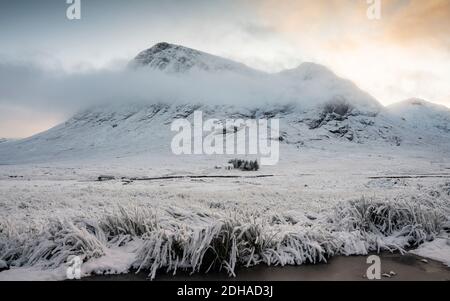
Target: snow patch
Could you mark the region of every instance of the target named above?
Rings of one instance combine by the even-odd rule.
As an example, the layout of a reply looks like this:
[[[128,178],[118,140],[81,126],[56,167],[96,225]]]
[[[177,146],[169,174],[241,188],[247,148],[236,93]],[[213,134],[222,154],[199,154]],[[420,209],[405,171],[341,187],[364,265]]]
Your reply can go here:
[[[433,241],[427,242],[422,245],[418,248],[409,252],[419,256],[429,258],[441,262],[450,267],[450,237],[444,238],[437,238]]]

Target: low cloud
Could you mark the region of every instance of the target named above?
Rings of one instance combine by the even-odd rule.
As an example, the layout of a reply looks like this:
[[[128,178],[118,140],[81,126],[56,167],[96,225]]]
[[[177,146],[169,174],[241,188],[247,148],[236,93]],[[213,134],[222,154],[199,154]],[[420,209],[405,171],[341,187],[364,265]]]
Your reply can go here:
[[[68,72],[61,68],[53,67],[47,68],[33,62],[3,61],[0,65],[0,137],[14,138],[27,136],[51,127],[73,115],[78,111],[97,105],[111,104],[173,102],[198,102],[240,104],[255,102],[262,102],[277,98],[270,86],[264,84],[264,79],[256,81],[244,76],[225,74],[210,75],[201,72],[191,73],[187,76],[171,75],[145,68],[135,69],[129,67],[99,70],[84,68],[77,72]]]
[[[262,107],[267,104],[283,105],[288,103],[297,102],[304,106],[315,106],[329,100],[336,94],[349,95],[349,100],[359,95],[362,101],[367,101],[366,94],[355,94],[351,83],[336,86],[334,81],[320,76],[314,81],[303,80],[302,72],[309,72],[308,66],[290,75],[279,75],[260,72],[238,66],[236,71],[228,72],[210,72],[190,70],[186,73],[168,73],[144,67],[136,68],[131,66],[98,70],[92,69],[75,72],[68,72],[56,67],[46,68],[31,62],[0,62],[0,107],[3,111],[16,112],[16,120],[23,120],[33,112],[37,116],[50,115],[65,119],[79,111],[93,106],[109,104],[160,103],[204,103],[214,105],[236,105],[248,107]],[[11,134],[17,125],[16,121],[13,126],[2,125],[0,137],[17,136]],[[326,75],[327,71],[318,71]]]
[[[186,103],[237,104],[250,106],[275,101],[280,102],[284,99],[282,90],[273,78],[269,78],[263,73],[259,76],[253,77],[225,72],[215,73],[195,71],[184,74],[171,74],[147,68],[134,68],[126,66],[122,68],[108,68],[99,70],[84,68],[77,72],[69,71],[53,66],[49,68],[33,62],[17,61],[0,62],[0,115],[1,121],[0,137],[13,137],[26,136],[52,126],[72,116],[77,112],[97,105],[112,104],[143,103],[166,103],[175,102]],[[27,120],[31,121],[25,127],[24,122]]]
[[[264,84],[264,79],[255,80],[248,77],[225,73],[216,74],[197,72],[192,72],[187,76],[172,75],[146,68],[133,69],[128,67],[118,70],[85,70],[81,72],[66,72],[61,69],[46,69],[32,63],[10,63],[0,63],[0,105],[8,105],[13,104],[38,110],[57,111],[67,114],[71,114],[86,107],[107,103],[148,102],[202,102],[235,104],[256,101],[266,101],[274,97],[270,87]]]

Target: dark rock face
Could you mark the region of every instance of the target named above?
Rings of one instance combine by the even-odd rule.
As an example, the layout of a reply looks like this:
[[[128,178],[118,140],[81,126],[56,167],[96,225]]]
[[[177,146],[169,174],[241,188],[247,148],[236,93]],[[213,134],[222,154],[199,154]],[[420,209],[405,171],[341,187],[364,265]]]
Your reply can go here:
[[[342,99],[336,99],[338,100],[331,101],[325,104],[317,119],[311,121],[309,125],[310,129],[316,129],[333,121],[337,121],[338,122],[346,120],[351,115],[354,110],[353,106],[348,103]],[[355,115],[358,115],[358,112],[355,112]],[[339,133],[343,132],[340,129]],[[329,132],[336,133],[331,131]]]
[[[342,99],[338,99],[338,100],[330,102],[326,104],[325,105],[323,111],[324,114],[333,114],[337,116],[342,116],[342,117],[347,115],[350,114],[353,109],[353,107],[344,100]]]

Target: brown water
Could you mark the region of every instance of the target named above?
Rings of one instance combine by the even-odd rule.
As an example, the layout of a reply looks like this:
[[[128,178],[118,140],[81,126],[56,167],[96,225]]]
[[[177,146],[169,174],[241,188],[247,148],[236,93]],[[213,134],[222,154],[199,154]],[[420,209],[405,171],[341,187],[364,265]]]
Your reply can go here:
[[[370,281],[365,278],[366,271],[369,266],[366,262],[366,256],[338,256],[329,260],[328,264],[276,267],[270,267],[263,265],[250,268],[243,268],[236,271],[237,277],[228,277],[226,273],[218,273],[198,274],[190,275],[187,273],[178,272],[175,276],[162,273],[158,274],[155,281]],[[403,255],[397,254],[380,254],[382,273],[388,273],[393,271],[397,274],[390,278],[382,277],[382,281],[450,281],[450,269],[441,263],[431,260],[426,263],[422,261],[423,258],[410,254]],[[84,281],[148,281],[148,274],[142,272],[137,274],[133,273],[122,275],[105,275],[83,278]]]

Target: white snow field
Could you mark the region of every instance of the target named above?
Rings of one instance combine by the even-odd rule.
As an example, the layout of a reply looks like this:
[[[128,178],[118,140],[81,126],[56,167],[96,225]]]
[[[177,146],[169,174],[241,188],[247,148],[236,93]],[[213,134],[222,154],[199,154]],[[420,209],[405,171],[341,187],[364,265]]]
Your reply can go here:
[[[349,82],[339,78],[323,66],[307,63],[296,69],[274,74],[266,74],[237,63],[180,46],[161,43],[140,54],[128,68],[151,68],[182,79],[191,72],[232,73],[280,88],[270,91],[277,97],[262,104],[252,101],[247,104],[222,104],[200,100],[138,102],[97,106],[81,112],[66,122],[45,132],[26,139],[1,142],[0,150],[0,280],[61,280],[66,278],[67,259],[74,254],[83,259],[82,275],[122,273],[146,271],[152,280],[161,273],[185,270],[193,273],[219,269],[233,276],[237,267],[258,265],[296,265],[324,262],[336,255],[359,255],[383,251],[413,252],[449,264],[450,250],[447,233],[450,219],[450,110],[414,99],[386,108]],[[205,118],[280,118],[280,140],[280,162],[273,166],[263,166],[256,173],[214,168],[233,158],[256,158],[251,156],[172,155],[170,122],[179,117],[191,119],[195,110],[202,110]],[[112,181],[96,181],[100,175],[114,176]]]

